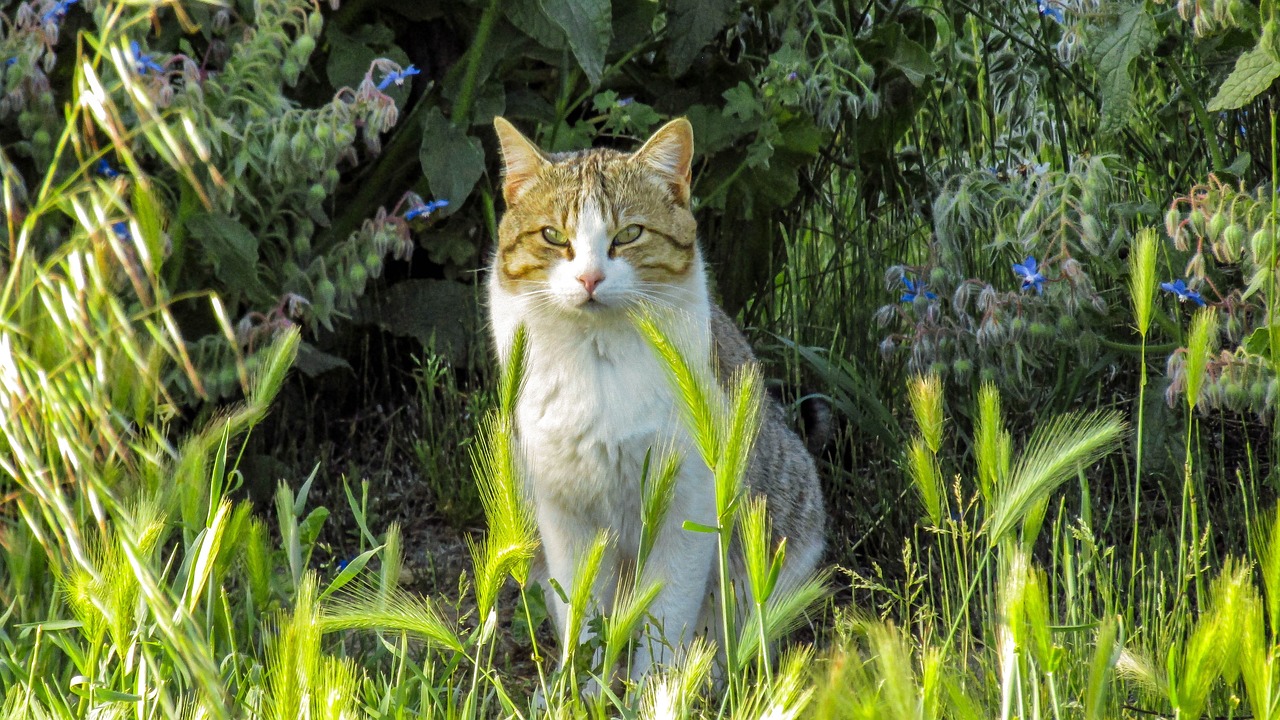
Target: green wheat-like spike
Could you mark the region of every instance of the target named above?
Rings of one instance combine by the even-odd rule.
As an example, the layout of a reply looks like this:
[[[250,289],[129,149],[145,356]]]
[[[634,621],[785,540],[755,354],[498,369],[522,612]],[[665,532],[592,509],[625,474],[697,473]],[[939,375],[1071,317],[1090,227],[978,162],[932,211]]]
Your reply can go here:
[[[1034,505],[1050,494],[1065,480],[1076,475],[1078,468],[1087,467],[1118,447],[1126,427],[1117,412],[1100,411],[1083,415],[1076,413],[1065,414],[1036,429],[1011,473],[1009,482],[998,492],[986,524],[986,532],[991,543],[996,544],[1022,520]]]
[[[366,583],[354,582],[351,592],[344,590],[341,595],[328,603],[317,619],[317,625],[323,633],[354,629],[400,631],[430,641],[459,652],[463,650],[463,644],[449,623],[445,621],[431,600],[412,595],[399,588],[383,589]]]
[[[936,464],[934,455],[928,447],[928,442],[924,437],[916,436],[908,450],[908,472],[924,506],[932,526],[940,526],[943,516],[943,487]]]
[[[1111,684],[1111,676],[1123,644],[1119,640],[1119,623],[1116,618],[1105,618],[1100,623],[1096,636],[1095,648],[1089,666],[1084,703],[1086,720],[1098,720],[1103,718],[1107,705],[1107,694]]]
[[[522,324],[516,328],[509,355],[501,370],[500,399],[500,411],[504,416],[512,417],[526,369],[528,338],[527,328]]]
[[[758,605],[762,605],[767,601],[772,589],[770,581],[772,562],[770,546],[772,532],[764,496],[755,495],[747,500],[740,513],[740,537],[742,545],[742,555],[752,599]]]
[[[1219,319],[1217,309],[1210,307],[1205,307],[1196,312],[1192,320],[1187,347],[1186,372],[1187,384],[1187,401],[1192,412],[1196,408],[1205,379],[1207,366],[1217,342]]]
[[[1129,293],[1137,331],[1145,339],[1149,331],[1156,288],[1156,276],[1157,242],[1156,231],[1151,228],[1144,228],[1137,233],[1129,260]]]
[[[385,535],[383,548],[379,555],[381,563],[379,571],[378,582],[379,592],[385,596],[393,589],[399,587],[399,579],[403,568],[402,539],[401,525],[397,522],[393,522],[388,525]]]
[[[752,449],[759,431],[763,379],[755,365],[748,365],[737,369],[730,383],[730,402],[727,429],[718,435],[726,442],[715,468],[717,513],[722,525],[729,525],[732,521],[731,514],[741,496]]]
[[[620,588],[606,627],[606,635],[602,673],[608,678],[618,658],[626,648],[645,618],[649,608],[656,599],[662,587],[662,582],[652,581],[640,588]]]
[[[804,580],[790,587],[778,587],[769,601],[763,607],[764,643],[774,643],[803,624],[805,614],[827,595],[827,575],[820,574]],[[759,608],[755,608],[741,628],[736,649],[736,658],[740,666],[744,666],[760,654],[761,646]]]
[[[1280,631],[1280,503],[1277,503],[1265,528],[1262,544],[1257,553],[1257,559],[1265,593],[1265,611],[1272,638],[1274,639]]]
[[[1239,625],[1242,630],[1238,652],[1238,667],[1254,717],[1266,717],[1280,688],[1272,682],[1272,674],[1276,664],[1276,656],[1269,645],[1264,624],[1264,603],[1256,588],[1250,584],[1245,590],[1241,605]]]
[[[908,385],[908,396],[914,419],[931,452],[936,455],[940,451],[944,422],[941,379],[936,375],[931,374],[914,377]]]
[[[881,688],[881,698],[888,717],[914,717],[918,700],[915,673],[909,647],[900,630],[887,624],[876,622],[865,625],[865,632],[874,660],[875,672]]]
[[[995,495],[996,488],[1002,483],[1007,474],[1010,462],[1009,453],[1011,443],[1003,421],[999,391],[993,382],[984,382],[979,390],[977,425],[975,431],[976,459],[980,489],[985,501],[989,506]]]
[[[709,467],[714,468],[720,457],[723,403],[713,377],[689,364],[673,340],[659,325],[657,320],[650,314],[632,314],[632,321],[663,364],[683,412],[686,423],[700,454]]]
[[[564,645],[562,649],[562,666],[568,666],[576,653],[585,621],[591,608],[591,601],[604,557],[613,541],[607,530],[601,530],[596,536],[590,546],[579,556],[575,565],[572,587],[570,592],[565,626],[562,630],[564,634]]]
[[[675,481],[681,467],[682,461],[680,454],[673,448],[666,448],[657,453],[656,472],[653,465],[648,466],[649,470],[644,479],[641,508],[641,538],[637,558],[638,570],[642,570],[650,554],[667,515],[674,497]]]

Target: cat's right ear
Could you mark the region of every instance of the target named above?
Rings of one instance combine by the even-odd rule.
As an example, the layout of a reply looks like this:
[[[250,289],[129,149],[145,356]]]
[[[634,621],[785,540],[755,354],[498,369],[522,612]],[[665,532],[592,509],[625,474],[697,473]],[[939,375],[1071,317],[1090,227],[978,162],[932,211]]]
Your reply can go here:
[[[503,174],[503,195],[508,206],[514,203],[528,183],[545,166],[550,164],[550,160],[540,149],[517,130],[512,124],[501,117],[494,117],[494,127],[500,143],[504,167]]]

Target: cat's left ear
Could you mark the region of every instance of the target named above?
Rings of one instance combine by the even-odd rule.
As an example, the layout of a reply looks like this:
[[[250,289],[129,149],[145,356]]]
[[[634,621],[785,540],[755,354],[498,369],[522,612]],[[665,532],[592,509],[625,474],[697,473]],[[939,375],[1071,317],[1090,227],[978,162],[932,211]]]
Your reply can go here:
[[[663,177],[667,182],[675,199],[679,204],[687,206],[690,198],[691,174],[694,140],[692,126],[686,118],[679,118],[669,122],[658,130],[632,158],[644,163]]]

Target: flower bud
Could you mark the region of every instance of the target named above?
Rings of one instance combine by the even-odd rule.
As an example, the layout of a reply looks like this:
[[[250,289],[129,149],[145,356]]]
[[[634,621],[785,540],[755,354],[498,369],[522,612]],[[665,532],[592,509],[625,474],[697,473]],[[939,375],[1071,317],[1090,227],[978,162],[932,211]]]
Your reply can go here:
[[[355,295],[363,295],[368,276],[367,271],[364,266],[357,263],[353,263],[348,272],[348,277],[352,290]]]
[[[1226,227],[1222,234],[1223,258],[1225,262],[1234,263],[1238,261],[1242,252],[1245,238],[1245,230],[1240,224],[1232,223]]]
[[[314,204],[318,204],[324,201],[328,194],[324,186],[319,183],[313,183],[308,190],[308,202]]]
[[[309,35],[301,35],[295,41],[292,47],[291,52],[294,58],[301,64],[305,64],[308,60],[315,49],[317,40]]]
[[[1253,235],[1250,241],[1250,250],[1255,262],[1261,264],[1270,265],[1271,263],[1267,259],[1271,257],[1273,242],[1273,235],[1270,229],[1265,225],[1257,230]]]
[[[296,256],[303,257],[307,256],[311,250],[311,244],[309,236],[304,234],[300,234],[294,238],[293,245],[293,249]]]
[[[952,363],[952,370],[959,378],[965,378],[973,371],[973,362],[965,358],[957,358]]]
[[[1204,236],[1206,229],[1206,225],[1207,221],[1204,212],[1198,209],[1194,209],[1190,214],[1188,219],[1191,227],[1199,236]]]
[[[1208,233],[1210,241],[1215,241],[1221,237],[1228,224],[1228,218],[1226,213],[1219,211],[1214,213],[1209,220],[1208,225]]]
[[[1068,335],[1075,332],[1078,327],[1078,322],[1074,316],[1067,314],[1062,314],[1057,321],[1057,327],[1059,331],[1065,335]]]

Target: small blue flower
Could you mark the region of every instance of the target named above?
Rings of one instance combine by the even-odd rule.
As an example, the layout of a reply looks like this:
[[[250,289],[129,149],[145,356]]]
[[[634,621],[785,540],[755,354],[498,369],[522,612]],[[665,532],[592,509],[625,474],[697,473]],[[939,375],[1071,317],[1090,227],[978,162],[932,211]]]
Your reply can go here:
[[[1178,298],[1179,302],[1193,301],[1199,306],[1206,306],[1199,292],[1188,288],[1183,279],[1179,279],[1171,283],[1167,282],[1160,284],[1162,290],[1172,293]]]
[[[17,63],[19,58],[15,56],[16,57],[11,57],[7,59],[4,63],[6,67],[11,66]]]
[[[65,18],[70,6],[77,3],[80,0],[58,0],[52,8],[41,17],[41,23],[57,22]]]
[[[1042,294],[1042,287],[1046,279],[1037,269],[1037,260],[1032,256],[1028,256],[1023,264],[1013,264],[1012,268],[1014,272],[1021,280],[1021,289],[1025,291],[1033,286],[1038,294]]]
[[[937,299],[937,294],[926,290],[924,282],[916,282],[903,275],[902,280],[906,290],[900,298],[900,302],[907,303],[913,303],[919,295],[923,295],[927,299],[932,300]]]
[[[113,168],[107,160],[104,158],[99,160],[95,167],[96,171],[101,175],[109,179],[114,179],[120,175],[119,171]]]
[[[113,223],[112,230],[121,241],[130,241],[132,238],[128,223],[124,221]]]
[[[349,560],[343,559],[338,562],[337,568],[340,572],[346,569],[349,564]]]
[[[130,46],[131,55],[136,65],[136,72],[139,74],[145,74],[150,70],[162,75],[165,71],[164,67],[156,63],[149,54],[142,53],[138,41],[131,41]]]
[[[1060,24],[1064,22],[1065,18],[1063,11],[1059,8],[1049,4],[1049,0],[1037,0],[1037,8],[1040,15],[1050,18]]]
[[[393,71],[387,74],[376,88],[380,91],[386,90],[392,83],[398,86],[403,85],[404,80],[411,76],[420,74],[420,70],[411,64],[402,71]]]
[[[404,220],[411,221],[420,216],[426,216],[450,204],[448,200],[442,199],[428,202],[424,204],[415,206],[405,213]]]
[[[634,97],[626,97],[618,100],[616,105],[619,107],[624,107],[628,106],[634,102]]]
[[[798,78],[798,72],[792,71],[786,76],[786,80],[791,81],[796,81]]]

